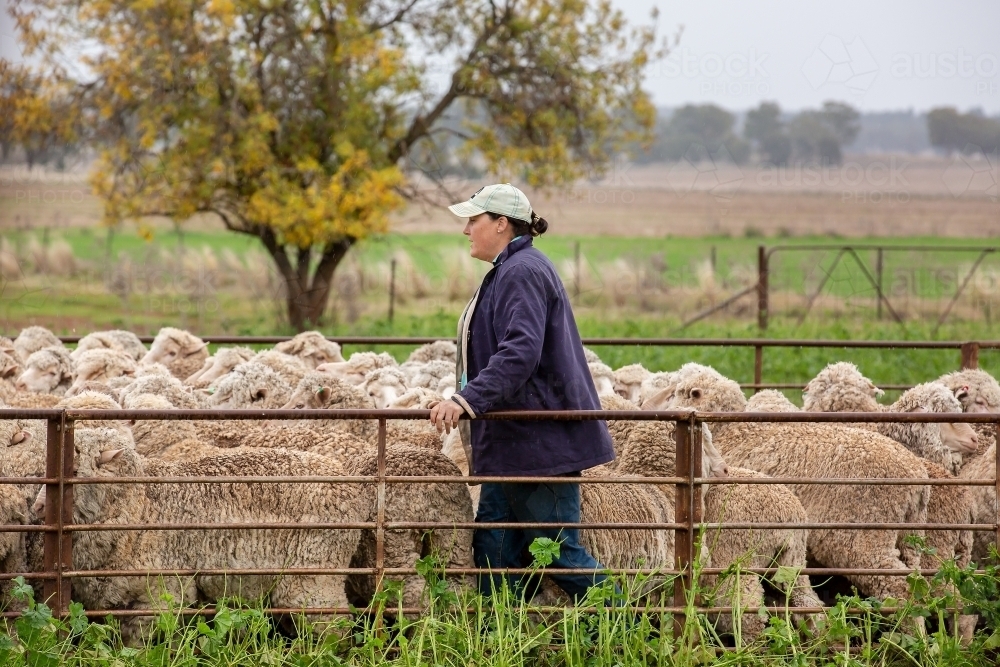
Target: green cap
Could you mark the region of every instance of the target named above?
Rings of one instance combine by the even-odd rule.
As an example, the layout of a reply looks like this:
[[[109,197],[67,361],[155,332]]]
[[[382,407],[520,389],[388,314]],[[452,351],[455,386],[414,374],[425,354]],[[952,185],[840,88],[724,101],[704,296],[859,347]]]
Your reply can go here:
[[[526,196],[522,191],[509,183],[484,186],[467,201],[458,203],[448,207],[451,212],[460,217],[473,217],[486,212],[502,215],[521,220],[530,221],[532,209]]]

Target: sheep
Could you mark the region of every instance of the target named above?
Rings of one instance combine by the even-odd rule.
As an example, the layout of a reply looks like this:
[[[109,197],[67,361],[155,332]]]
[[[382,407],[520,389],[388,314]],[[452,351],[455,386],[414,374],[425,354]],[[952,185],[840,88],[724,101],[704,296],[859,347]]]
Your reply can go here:
[[[433,360],[426,362],[405,362],[399,366],[399,370],[405,374],[407,386],[412,388],[419,387],[430,389],[437,389],[443,379],[450,377],[454,385],[455,366],[453,362],[442,360]]]
[[[323,364],[317,367],[315,370],[329,374],[350,384],[359,385],[363,383],[368,373],[379,368],[397,366],[395,359],[387,353],[357,352],[350,357],[347,361]]]
[[[441,340],[431,343],[422,345],[412,352],[407,358],[407,362],[423,363],[424,364],[435,360],[439,360],[449,362],[454,369],[457,359],[457,346],[455,342],[450,340]]]
[[[165,326],[159,331],[152,344],[149,351],[142,359],[142,363],[163,363],[177,379],[183,380],[190,376],[201,368],[208,356],[207,343],[187,331]]]
[[[613,372],[611,368],[602,362],[591,362],[587,364],[599,397],[604,397],[616,395],[615,388],[615,380]]]
[[[73,365],[67,349],[60,345],[43,348],[34,352],[26,358],[23,371],[16,382],[16,389],[21,392],[48,393],[61,396],[66,393],[73,380]]]
[[[997,499],[995,488],[990,486],[969,487],[968,491],[972,499],[972,507],[975,523],[995,523],[997,515]],[[991,481],[996,478],[996,444],[995,442],[981,455],[973,458],[961,469],[958,476],[963,479]],[[995,535],[991,532],[975,531],[973,536],[972,561],[983,564],[990,562],[990,548],[995,542]]]
[[[221,378],[210,387],[212,393],[208,402],[211,407],[232,409],[251,408],[260,409],[277,408],[285,405],[292,395],[292,387],[277,373],[267,366],[255,360],[239,364],[228,374]]]
[[[31,326],[22,330],[12,344],[12,346],[19,360],[26,362],[32,354],[44,348],[51,347],[63,347],[62,341],[49,330],[38,326]]]
[[[455,483],[407,483],[387,485],[385,495],[385,521],[402,522],[471,522],[473,518],[472,502],[466,485]],[[432,530],[422,529],[385,530],[384,562],[386,567],[413,568],[418,559],[435,553],[446,567],[473,567],[472,552],[472,531],[464,528],[436,528]],[[408,446],[388,446],[385,452],[386,475],[460,476],[458,469],[442,453]],[[417,606],[421,601],[427,581],[420,575],[388,576],[402,582],[402,602],[405,607]],[[375,566],[375,530],[366,528],[362,534],[360,548],[351,566],[371,568]],[[377,451],[367,450],[346,465],[347,475],[376,475],[378,466]],[[350,578],[356,597],[354,601],[358,606],[368,605],[374,592],[375,577],[371,575],[357,575]],[[372,503],[369,516],[362,520],[375,521],[377,508]]]
[[[877,433],[830,424],[812,423],[787,424],[734,422],[713,424],[714,441],[729,464],[777,477],[848,478],[928,478],[922,461],[896,442]],[[789,485],[813,522],[925,523],[930,490],[926,485],[900,486],[838,485]],[[808,538],[809,552],[827,567],[911,569],[920,565],[920,553],[904,540],[903,530],[867,530],[811,529]],[[667,404],[654,407],[719,412],[744,412],[747,401],[739,385],[709,367],[691,368],[684,373]],[[849,575],[849,579],[869,596],[905,598],[908,592],[906,582],[898,577],[875,575]],[[923,530],[907,531],[921,537]]]
[[[749,398],[745,407],[747,412],[786,412],[799,411],[799,408],[792,403],[786,396],[779,391],[771,389],[758,392]]]
[[[121,404],[108,394],[94,391],[82,391],[76,395],[63,398],[55,407],[73,410],[121,410]],[[131,430],[125,422],[117,420],[97,419],[95,420],[77,420],[74,424],[74,428],[80,429],[91,428],[110,428],[118,431],[127,437],[131,438]]]
[[[134,361],[138,362],[146,355],[147,350],[138,337],[132,332],[121,330],[111,330],[91,333],[83,337],[71,353],[71,358],[75,361],[86,351],[94,349],[115,349],[128,353]]]
[[[314,369],[321,364],[327,363],[344,362],[340,345],[335,342],[329,341],[318,331],[301,332],[291,339],[275,345],[274,351],[297,357],[309,367]]]
[[[228,347],[217,350],[215,354],[206,359],[201,369],[197,371],[184,380],[184,384],[197,388],[207,387],[241,363],[251,360],[257,354],[248,347]]]
[[[804,523],[808,521],[807,513],[794,493],[784,485],[742,484],[735,483],[742,478],[767,478],[763,474],[744,468],[728,467],[728,476],[734,484],[712,484],[705,496],[704,521],[714,523]],[[706,530],[702,547],[707,553],[707,567],[727,568],[739,563],[739,569],[779,567],[783,566],[798,570],[806,566],[808,530],[792,528],[778,529],[732,529],[724,527]],[[716,589],[718,606],[751,607],[765,606],[764,589],[761,575],[737,572],[719,582],[719,575],[706,575],[705,584]],[[812,589],[808,576],[799,573],[793,582],[774,582],[780,590],[786,591],[791,607],[823,607],[822,603]],[[752,640],[763,631],[767,619],[755,613],[745,613],[741,618],[742,634]],[[722,617],[720,625],[725,631],[731,628],[732,618]]]
[[[603,363],[601,359],[595,352],[585,346],[583,349],[584,351],[585,358],[588,364],[593,363]]]
[[[650,376],[650,372],[640,364],[632,364],[616,369],[614,372],[615,392],[621,396],[636,404],[640,403],[640,394],[642,382]]]
[[[79,392],[82,384],[88,381],[109,381],[116,378],[123,377],[133,378],[136,372],[136,365],[130,354],[121,350],[105,348],[86,350],[77,359],[74,365],[74,381],[65,394],[72,396]]]
[[[367,374],[361,387],[373,400],[376,408],[382,409],[386,407],[407,391],[407,379],[403,372],[394,367],[384,367],[372,371]]]
[[[896,402],[887,407],[880,406],[873,397],[880,390],[852,364],[841,362],[827,367],[805,386],[804,405],[806,411],[907,412],[932,412],[936,413],[961,412],[962,405],[952,392],[942,383],[934,382],[918,385],[905,392]],[[942,466],[953,475],[961,468],[962,454],[976,451],[978,437],[968,424],[952,424],[904,423],[895,422],[871,424],[860,423],[853,426],[878,432],[899,442],[919,456]]]
[[[131,430],[136,451],[144,456],[176,461],[177,453],[175,449],[183,443],[182,449],[187,453],[192,447],[190,440],[200,442],[199,422],[183,420],[131,420]],[[123,408],[130,410],[171,410],[176,408],[166,397],[149,393],[132,393],[123,398]],[[204,447],[211,447],[206,443]]]
[[[372,398],[359,387],[349,384],[318,370],[309,372],[298,384],[285,404],[281,408],[286,409],[371,409],[375,407]],[[310,420],[304,422],[312,428],[332,429],[352,434],[359,439],[368,442],[374,442],[377,437],[377,423],[373,420],[356,419],[352,420],[333,419],[324,421]]]
[[[323,431],[310,427],[308,421],[304,421],[290,423],[286,422],[277,427],[273,423],[265,422],[226,422],[234,426],[226,430],[218,430],[211,445],[221,448],[244,448],[267,449],[280,448],[311,453],[328,457],[334,465],[343,465],[359,456],[363,452],[374,448],[372,444],[358,439],[351,434],[339,431]]]
[[[302,360],[294,356],[274,350],[265,350],[254,356],[253,361],[268,367],[284,379],[289,385],[294,386],[313,369]]]
[[[963,411],[973,413],[995,413],[1000,412],[1000,384],[990,375],[984,371],[977,369],[966,369],[943,375],[938,381],[951,389],[962,404]],[[979,444],[976,455],[981,455],[996,439],[996,426],[991,424],[976,424],[972,426],[979,438]]]
[[[640,405],[658,393],[668,388],[673,388],[679,377],[679,371],[677,372],[657,372],[649,374],[641,383],[639,393],[639,403]]]
[[[346,568],[357,550],[361,533],[355,529],[295,529],[290,526],[303,521],[350,522],[366,521],[374,501],[371,491],[358,484],[303,483],[299,484],[201,483],[196,484],[84,485],[76,488],[73,521],[79,524],[145,523],[150,524],[208,521],[288,523],[284,530],[222,529],[211,531],[98,531],[73,534],[74,566],[83,569],[150,570],[173,568],[196,569],[269,568],[280,571],[292,568]],[[296,575],[287,573],[272,576],[204,575],[152,579],[142,576],[105,579],[86,578],[74,582],[74,598],[89,608],[164,611],[166,603],[157,590],[165,589],[179,605],[215,601],[227,596],[266,597],[270,605],[291,608],[348,606],[344,575]],[[153,471],[157,476],[314,475],[338,475],[340,471],[321,456],[283,450],[261,451],[238,450],[196,460],[170,464],[146,462],[117,432],[103,428],[78,430],[75,440],[77,477],[142,477]],[[144,628],[131,619],[122,621],[123,636],[135,643]],[[36,512],[45,511],[44,489],[35,502]]]
[[[123,404],[127,403],[129,396],[141,394],[155,394],[168,400],[175,409],[208,409],[209,401],[206,395],[187,386],[174,376],[154,374],[137,377],[126,386],[118,390],[119,398]]]
[[[15,485],[0,485],[0,525],[28,525],[31,521],[26,494]],[[0,571],[7,573],[12,572],[23,572],[27,570],[26,533],[3,531],[0,535]],[[16,449],[33,436],[30,432],[23,429],[17,420],[0,420],[0,468],[0,476],[9,477],[18,475],[9,467],[6,458],[8,452]],[[11,581],[0,582],[0,601],[6,605],[11,603],[10,595]]]

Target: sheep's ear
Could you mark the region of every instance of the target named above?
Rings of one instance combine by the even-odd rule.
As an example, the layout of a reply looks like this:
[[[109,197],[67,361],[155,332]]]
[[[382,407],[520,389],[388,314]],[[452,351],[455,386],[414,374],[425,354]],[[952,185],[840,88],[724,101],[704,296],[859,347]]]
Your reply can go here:
[[[259,387],[255,392],[252,398],[252,401],[265,400],[268,395],[268,390],[264,387]]]
[[[961,386],[954,391],[955,396],[958,400],[962,400],[967,398],[969,394],[969,386]]]
[[[0,373],[0,378],[6,378],[16,376],[19,372],[20,368],[18,364],[14,364],[5,369],[1,375]]]
[[[331,396],[332,390],[326,386],[322,386],[317,389],[315,393],[317,398],[323,401],[327,400]]]
[[[179,351],[182,356],[190,356],[198,353],[207,347],[208,343],[204,342],[195,342],[193,341]]]
[[[813,389],[813,381],[811,380],[805,385],[803,389],[803,393],[806,394],[810,393]]]
[[[111,450],[102,451],[97,459],[97,465],[100,466],[109,464],[118,458],[124,450],[122,449],[117,449]]]
[[[663,409],[669,401],[673,394],[673,389],[667,388],[659,391],[649,398],[640,406],[642,410],[659,409]]]
[[[702,389],[696,387],[690,390],[689,394],[692,399],[699,399],[702,397],[703,393]]]
[[[924,406],[917,406],[906,411],[909,413],[927,413],[928,411],[926,407]]]
[[[10,442],[10,446],[12,446],[26,443],[31,440],[32,435],[29,431],[25,430],[21,430],[15,432],[12,436]]]

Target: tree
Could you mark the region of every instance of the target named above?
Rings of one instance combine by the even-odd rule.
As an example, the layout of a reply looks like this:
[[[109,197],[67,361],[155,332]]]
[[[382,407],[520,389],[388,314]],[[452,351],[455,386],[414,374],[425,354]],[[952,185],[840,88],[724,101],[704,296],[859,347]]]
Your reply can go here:
[[[973,153],[979,151],[989,153],[1000,150],[1000,122],[972,112],[963,115],[953,108],[947,107],[934,109],[927,114],[927,124],[931,145],[946,151],[959,151],[965,153]]]
[[[694,161],[706,159],[724,146],[735,163],[742,163],[748,155],[749,147],[732,130],[735,120],[732,114],[717,106],[710,104],[703,105],[686,105],[676,110],[663,125],[658,137],[657,151],[661,157],[670,160],[688,159]]]
[[[386,231],[388,215],[417,193],[403,167],[414,150],[435,152],[447,136],[458,138],[463,155],[477,154],[492,173],[513,173],[531,185],[547,187],[603,170],[626,142],[648,139],[655,112],[640,84],[645,65],[660,53],[653,26],[630,28],[608,0],[458,0],[452,3],[429,0],[159,0],[150,3],[129,0],[14,0],[12,8],[26,56],[44,62],[50,79],[75,82],[74,96],[88,139],[103,149],[92,182],[104,201],[108,222],[153,215],[183,220],[196,213],[215,213],[231,231],[259,237],[285,281],[289,322],[298,330],[321,322],[336,267],[359,239]],[[80,54],[88,76],[72,78],[65,63],[71,49]],[[448,110],[465,103],[468,119],[459,131],[446,124]]]
[[[61,82],[48,79],[33,72],[27,67],[0,59],[0,157],[6,157],[14,146],[20,146],[24,151],[29,169],[37,163],[44,163],[57,154],[63,154],[72,147],[76,139],[78,118],[69,92]]]
[[[777,103],[769,102],[762,102],[758,108],[748,111],[744,125],[743,134],[746,139],[755,144],[766,162],[778,165],[786,164],[791,157],[792,143],[787,133],[784,122],[781,118],[781,110]]]
[[[813,160],[827,163],[838,164],[842,161],[844,146],[852,142],[860,130],[859,120],[860,114],[848,105],[835,102],[825,102],[822,109],[818,111],[805,111],[797,115],[789,125],[789,135],[795,157],[806,161]]]

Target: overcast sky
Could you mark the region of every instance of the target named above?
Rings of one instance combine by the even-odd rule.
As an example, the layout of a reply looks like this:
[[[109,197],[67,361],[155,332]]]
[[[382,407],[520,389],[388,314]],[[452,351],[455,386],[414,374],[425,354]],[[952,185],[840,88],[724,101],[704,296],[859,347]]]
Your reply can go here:
[[[735,111],[756,106],[761,100],[773,100],[789,111],[815,107],[829,99],[845,101],[865,111],[914,109],[919,112],[947,104],[963,110],[978,107],[990,114],[1000,114],[1000,0],[843,0],[818,2],[813,0],[613,0],[634,23],[646,23],[652,6],[659,6],[661,33],[673,35],[681,24],[685,28],[679,45],[668,59],[651,67],[645,83],[658,106],[711,102]],[[0,58],[19,59],[6,11],[0,21]],[[0,0],[5,9],[9,0]]]

